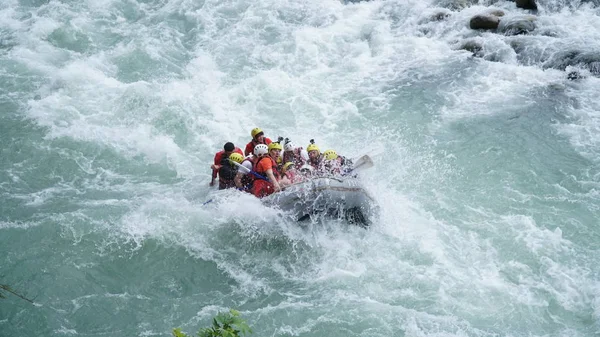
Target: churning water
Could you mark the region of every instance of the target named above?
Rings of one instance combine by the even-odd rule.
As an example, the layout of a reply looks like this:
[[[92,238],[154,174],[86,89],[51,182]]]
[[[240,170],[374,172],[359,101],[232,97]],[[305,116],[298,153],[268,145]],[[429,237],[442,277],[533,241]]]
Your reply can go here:
[[[335,0],[127,0],[3,0],[0,9],[0,281],[35,301],[34,305],[10,295],[0,301],[0,336],[168,336],[174,326],[191,333],[208,324],[217,312],[236,307],[258,336],[566,336],[600,336],[600,10],[593,1],[539,0],[537,13],[518,8],[511,1],[439,0],[400,0],[345,3]],[[376,166],[363,172],[361,178],[382,209],[368,231],[334,220],[301,227],[251,196],[232,192],[208,204],[211,159],[227,140],[243,147],[257,125],[270,137],[285,136],[306,147],[309,139],[351,157],[370,153]],[[504,11],[498,31],[470,30],[469,18],[493,10]],[[516,35],[501,29],[504,22],[533,23],[535,29]]]

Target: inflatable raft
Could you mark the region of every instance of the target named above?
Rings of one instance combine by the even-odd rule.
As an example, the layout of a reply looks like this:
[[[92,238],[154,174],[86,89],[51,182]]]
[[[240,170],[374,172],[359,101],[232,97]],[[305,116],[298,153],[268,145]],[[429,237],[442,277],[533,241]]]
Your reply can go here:
[[[271,195],[262,199],[264,204],[271,207],[276,207],[288,213],[299,222],[316,216],[324,216],[342,218],[352,223],[365,227],[369,226],[377,210],[375,200],[363,187],[359,180],[355,177],[329,177],[321,177],[312,179],[286,187],[283,191]]]

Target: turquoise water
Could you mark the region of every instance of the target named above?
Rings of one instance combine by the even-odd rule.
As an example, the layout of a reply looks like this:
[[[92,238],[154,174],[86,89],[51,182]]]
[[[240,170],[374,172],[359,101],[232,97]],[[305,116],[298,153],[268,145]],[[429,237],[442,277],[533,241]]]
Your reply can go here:
[[[346,4],[336,1],[15,1],[0,3],[0,281],[35,301],[33,305],[12,295],[0,300],[0,336],[168,336],[175,326],[192,333],[207,325],[217,312],[236,307],[258,336],[598,336],[600,332],[600,131],[600,81],[591,64],[570,64],[565,70],[550,66],[550,60],[566,50],[597,53],[600,48],[600,10],[591,2],[538,1],[535,32],[516,36],[469,30],[469,17],[493,9],[502,9],[507,19],[531,14],[509,1],[377,1]],[[382,210],[368,231],[333,219],[300,227],[251,196],[227,193],[211,204],[210,162],[226,140],[243,147],[255,126],[261,126],[269,137],[286,136],[305,147],[311,137],[321,146],[351,156],[370,154],[376,166],[360,175]],[[478,58],[456,46],[471,39],[483,45],[484,58]],[[583,79],[567,80],[570,71],[582,73]],[[431,20],[439,12],[451,14],[443,21]]]

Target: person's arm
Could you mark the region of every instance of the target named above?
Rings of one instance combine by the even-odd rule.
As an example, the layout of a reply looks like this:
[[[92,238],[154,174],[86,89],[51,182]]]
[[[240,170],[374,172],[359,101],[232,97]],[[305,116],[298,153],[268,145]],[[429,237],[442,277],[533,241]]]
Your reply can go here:
[[[244,188],[241,181],[242,178],[245,174],[243,172],[238,171],[235,176],[234,178],[234,182],[237,188],[242,189]]]
[[[273,173],[273,170],[271,169],[267,169],[266,172],[267,177],[274,187],[274,191],[277,192],[281,191],[281,188]]]
[[[215,180],[217,177],[218,170],[220,169],[219,161],[221,161],[217,153],[214,158],[214,162],[212,166],[211,164],[212,174],[212,178],[210,183],[209,186],[213,186],[215,184]]]

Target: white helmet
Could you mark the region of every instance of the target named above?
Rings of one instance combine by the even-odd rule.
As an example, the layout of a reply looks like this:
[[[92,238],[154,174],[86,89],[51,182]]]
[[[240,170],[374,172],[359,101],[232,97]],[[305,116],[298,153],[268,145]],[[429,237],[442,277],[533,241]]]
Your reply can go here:
[[[299,170],[302,172],[308,171],[309,172],[313,172],[314,168],[310,165],[309,164],[305,164],[301,166]]]
[[[309,159],[308,152],[304,149],[302,149],[300,153],[301,157],[304,161],[308,161]]]
[[[297,148],[296,147],[294,143],[290,141],[290,142],[285,143],[284,147],[284,151],[292,151]]]
[[[254,155],[258,156],[263,155],[268,153],[268,146],[264,144],[257,144],[254,148]]]

